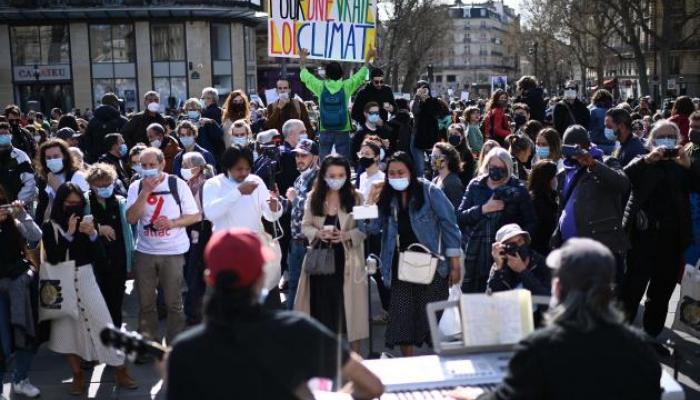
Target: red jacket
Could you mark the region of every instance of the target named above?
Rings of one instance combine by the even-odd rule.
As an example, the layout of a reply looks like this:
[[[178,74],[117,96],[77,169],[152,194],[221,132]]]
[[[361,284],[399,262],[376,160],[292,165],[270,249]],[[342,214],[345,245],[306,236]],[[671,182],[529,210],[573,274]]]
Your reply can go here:
[[[677,125],[680,130],[680,145],[684,145],[689,142],[689,117],[681,114],[677,114],[672,116],[669,120]]]
[[[484,120],[484,128],[483,133],[486,139],[495,139],[497,138],[504,139],[511,134],[510,125],[510,118],[505,113],[503,108],[497,107],[493,107],[487,114]],[[492,124],[493,126],[493,133],[496,137],[492,137]]]

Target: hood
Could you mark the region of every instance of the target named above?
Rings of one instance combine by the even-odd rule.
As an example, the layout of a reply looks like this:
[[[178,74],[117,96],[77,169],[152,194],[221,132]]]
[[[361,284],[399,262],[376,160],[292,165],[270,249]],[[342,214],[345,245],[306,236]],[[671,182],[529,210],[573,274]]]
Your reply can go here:
[[[106,121],[119,118],[121,113],[117,110],[111,106],[107,105],[99,105],[94,111],[92,115],[102,121]]]

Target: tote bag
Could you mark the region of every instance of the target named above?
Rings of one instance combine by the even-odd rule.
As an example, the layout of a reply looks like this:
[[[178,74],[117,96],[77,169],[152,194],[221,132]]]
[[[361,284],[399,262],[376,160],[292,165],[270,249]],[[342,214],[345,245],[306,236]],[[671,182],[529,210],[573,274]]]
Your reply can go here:
[[[52,264],[46,261],[42,262],[39,272],[39,299],[38,308],[40,321],[51,320],[69,317],[74,319],[78,319],[78,313],[76,289],[75,282],[77,275],[75,261],[68,260],[68,252],[66,250],[65,261],[56,264]],[[52,223],[54,230],[54,236],[58,244],[58,227]]]
[[[698,263],[694,266],[686,264],[681,283],[681,289],[680,298],[676,309],[674,322],[671,329],[682,331],[700,339],[700,260]]]

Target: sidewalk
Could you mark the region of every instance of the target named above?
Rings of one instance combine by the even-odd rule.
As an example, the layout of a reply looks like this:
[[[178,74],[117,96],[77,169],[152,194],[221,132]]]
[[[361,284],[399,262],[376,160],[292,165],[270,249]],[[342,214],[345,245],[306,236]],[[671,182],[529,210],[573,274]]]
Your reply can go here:
[[[86,398],[93,399],[164,399],[164,389],[154,365],[140,366],[130,364],[130,372],[139,384],[139,389],[132,391],[120,390],[114,386],[113,371],[103,365],[96,367],[92,373],[91,382]],[[30,377],[31,381],[42,390],[41,400],[58,400],[79,398],[68,395],[68,391],[72,376],[64,357],[51,352],[43,345],[35,359]],[[700,341],[667,329],[662,335],[663,340],[670,338],[677,342],[683,357],[680,363],[679,380],[686,390],[686,400],[700,400]],[[136,330],[137,303],[129,281],[124,306],[126,329]],[[384,335],[385,325],[373,325],[373,343],[375,352],[386,351],[399,356],[398,348],[391,350],[384,348]],[[678,286],[669,307],[670,311],[665,326],[671,327],[680,290]],[[2,394],[9,400],[24,399],[19,396],[11,396],[10,383],[4,383]],[[376,290],[373,290],[372,311],[377,315],[380,305]],[[672,373],[672,361],[664,360],[664,368]],[[423,347],[416,354],[429,354],[430,349]],[[366,355],[369,347],[364,343],[362,351]]]

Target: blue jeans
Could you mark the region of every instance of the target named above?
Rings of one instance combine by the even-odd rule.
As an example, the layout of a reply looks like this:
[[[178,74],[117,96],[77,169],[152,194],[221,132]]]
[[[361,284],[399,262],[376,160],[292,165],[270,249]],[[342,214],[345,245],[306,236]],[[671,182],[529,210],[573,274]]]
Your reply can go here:
[[[10,304],[8,296],[4,293],[0,295],[0,347],[7,360],[11,354],[12,342],[12,336],[10,320]],[[13,382],[17,383],[27,378],[34,354],[34,351],[30,349],[15,349]]]
[[[327,155],[331,154],[334,144],[335,146],[335,152],[340,155],[344,156],[345,158],[350,159],[350,136],[349,132],[331,131],[322,131],[319,136],[320,156],[320,160],[323,160]]]
[[[288,269],[288,287],[287,304],[289,310],[293,309],[295,297],[300,277],[303,262],[307,249],[306,244],[294,239],[292,239],[290,243],[289,251],[287,259]]]
[[[413,159],[414,163],[415,170],[416,176],[420,177],[424,177],[425,169],[425,150],[416,148],[412,139],[410,149],[411,147],[411,155]]]

